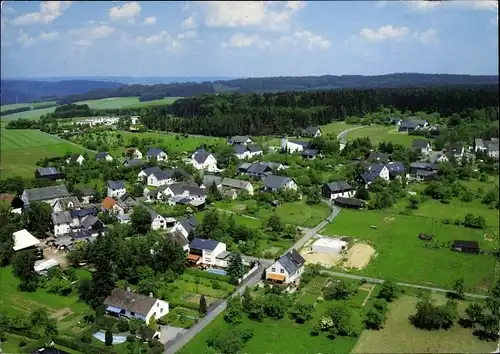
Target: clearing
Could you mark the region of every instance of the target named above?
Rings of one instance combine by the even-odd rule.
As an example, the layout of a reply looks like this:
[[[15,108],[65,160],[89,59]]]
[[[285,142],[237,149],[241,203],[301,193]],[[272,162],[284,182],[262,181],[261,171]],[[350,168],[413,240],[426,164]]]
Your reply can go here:
[[[0,137],[1,142],[0,151],[2,156],[0,166],[1,172],[1,178],[5,178],[15,176],[32,177],[37,167],[36,162],[46,157],[51,157],[62,156],[68,153],[84,153],[86,149],[74,145],[59,138],[37,130],[0,130]]]
[[[472,335],[470,329],[464,328],[457,323],[450,330],[429,331],[416,329],[407,318],[415,313],[415,305],[418,300],[416,297],[404,296],[390,304],[390,311],[383,329],[378,331],[372,330],[365,330],[361,335],[352,353],[472,353],[492,353],[495,349],[497,343],[483,341]],[[459,312],[462,316],[467,303],[462,300],[459,305]],[[439,303],[445,301],[444,295],[433,295]]]

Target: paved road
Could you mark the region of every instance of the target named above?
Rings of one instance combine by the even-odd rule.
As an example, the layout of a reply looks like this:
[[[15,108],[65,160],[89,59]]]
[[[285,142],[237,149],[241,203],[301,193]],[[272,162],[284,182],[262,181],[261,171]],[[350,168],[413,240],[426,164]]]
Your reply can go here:
[[[187,331],[179,335],[172,341],[165,343],[165,354],[174,354],[186,344],[208,325],[212,321],[221,313],[224,311],[227,305],[227,301],[223,300],[214,308],[209,311],[206,316]],[[232,296],[244,294],[243,293],[246,287],[256,285],[260,280],[265,267],[262,263],[253,274],[243,281],[237,290]]]
[[[324,271],[319,271],[322,273],[350,279],[360,280],[364,279],[368,281],[368,282],[381,284],[385,281],[381,279],[367,277],[358,275],[322,270]],[[408,287],[439,292],[445,293],[452,292],[452,290],[450,290],[439,288],[423,286],[413,284],[403,283],[397,283],[397,285],[404,287]],[[465,296],[475,298],[484,299],[488,296],[477,294],[464,293]]]
[[[344,137],[350,132],[354,130],[360,129],[365,127],[367,126],[358,126],[342,131],[337,137],[337,139],[341,141],[345,141]]]

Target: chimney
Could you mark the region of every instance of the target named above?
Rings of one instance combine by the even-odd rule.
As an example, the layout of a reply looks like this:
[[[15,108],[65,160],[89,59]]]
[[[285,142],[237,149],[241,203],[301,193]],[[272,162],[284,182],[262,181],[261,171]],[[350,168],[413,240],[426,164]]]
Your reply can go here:
[[[153,293],[151,291],[149,294],[149,297],[153,298],[151,297],[153,297]]]
[[[127,287],[126,290],[128,292],[130,292],[131,291],[130,287]]]

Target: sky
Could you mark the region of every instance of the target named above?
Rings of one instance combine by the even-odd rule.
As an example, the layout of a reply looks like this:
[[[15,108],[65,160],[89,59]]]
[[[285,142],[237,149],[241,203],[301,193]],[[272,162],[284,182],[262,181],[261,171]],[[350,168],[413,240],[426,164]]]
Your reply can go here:
[[[30,77],[109,76],[175,76],[206,77],[210,76],[245,77],[324,75],[374,75],[403,72],[498,75],[498,2],[489,0],[463,1],[310,1],[248,1],[244,2],[194,1],[160,2],[86,1],[15,2],[2,0],[1,21],[1,78]]]

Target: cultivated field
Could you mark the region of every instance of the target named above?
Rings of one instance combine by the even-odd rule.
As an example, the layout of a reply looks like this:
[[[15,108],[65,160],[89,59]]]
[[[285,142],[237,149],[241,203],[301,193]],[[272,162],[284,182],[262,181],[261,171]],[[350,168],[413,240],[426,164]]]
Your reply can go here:
[[[320,234],[329,235],[349,236],[370,243],[374,248],[376,253],[366,267],[361,270],[350,270],[353,272],[379,278],[424,285],[451,288],[455,280],[460,276],[464,276],[467,289],[473,292],[487,292],[492,284],[495,261],[494,257],[486,254],[478,255],[458,253],[450,250],[448,244],[454,240],[473,240],[478,241],[482,249],[489,250],[495,248],[495,240],[485,238],[485,231],[445,224],[438,220],[416,216],[407,216],[377,211],[353,211],[344,209]],[[425,247],[426,242],[418,238],[419,233],[433,234],[439,248],[429,248]]]
[[[408,135],[404,133],[397,132],[397,128],[398,127],[394,126],[375,125],[354,130],[350,132],[345,135],[345,139],[349,141],[358,138],[369,137],[372,144],[377,145],[383,141],[390,141],[393,143],[402,145],[407,146],[411,146],[413,140],[419,138],[416,136]]]
[[[149,106],[160,105],[170,104],[174,102],[178,99],[183,98],[181,97],[165,97],[165,98],[157,100],[150,101],[144,102],[140,102],[136,103],[129,105],[125,106],[125,108],[147,107]]]
[[[48,157],[62,156],[67,153],[83,153],[85,149],[71,144],[54,136],[35,130],[1,130],[0,133],[1,142],[0,146],[1,156],[0,166],[1,174],[1,178],[16,176],[30,177],[34,176],[34,172],[37,167],[36,162],[41,159]]]
[[[19,119],[19,118],[30,119],[38,119],[43,115],[47,113],[53,113],[56,107],[49,107],[51,108],[46,108],[33,110],[6,115],[1,117],[2,122],[4,119],[5,121]]]
[[[496,344],[492,342],[483,341],[472,335],[470,329],[461,327],[458,323],[449,330],[432,331],[420,330],[411,325],[407,317],[415,313],[415,305],[418,300],[416,297],[404,296],[390,305],[390,311],[383,329],[378,331],[372,330],[365,330],[361,335],[352,353],[490,353],[495,350]],[[462,317],[466,306],[467,302],[461,301],[459,305],[459,312]],[[444,296],[434,295],[439,303],[445,301]]]

